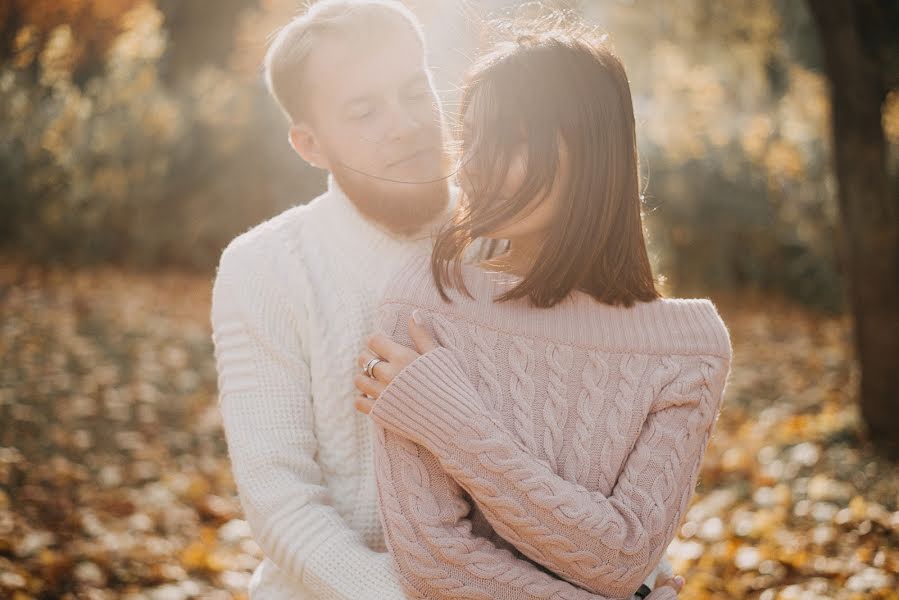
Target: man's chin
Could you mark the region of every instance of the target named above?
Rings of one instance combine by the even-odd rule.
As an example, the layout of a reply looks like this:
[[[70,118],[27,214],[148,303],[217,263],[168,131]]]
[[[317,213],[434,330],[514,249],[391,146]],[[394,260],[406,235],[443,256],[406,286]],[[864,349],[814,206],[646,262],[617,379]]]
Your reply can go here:
[[[448,178],[440,177],[415,183],[384,181],[395,177],[376,178],[341,169],[335,169],[332,173],[338,185],[363,215],[399,235],[410,235],[418,232],[426,225],[432,222],[446,210],[449,200],[449,187]]]
[[[448,175],[435,170],[431,171],[425,171],[419,170],[411,171],[407,170],[403,171],[398,170],[385,177],[390,183],[394,183],[398,186],[406,186],[413,190],[417,186],[432,184],[440,180],[448,180]]]

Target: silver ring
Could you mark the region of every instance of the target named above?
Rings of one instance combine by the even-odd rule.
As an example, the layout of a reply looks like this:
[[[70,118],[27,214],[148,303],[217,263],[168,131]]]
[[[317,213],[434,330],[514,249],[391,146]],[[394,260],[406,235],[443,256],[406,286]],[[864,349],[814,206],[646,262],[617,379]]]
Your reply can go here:
[[[382,358],[374,357],[367,362],[364,367],[363,371],[366,376],[373,379],[376,379],[373,372],[374,367],[380,362],[384,362]]]

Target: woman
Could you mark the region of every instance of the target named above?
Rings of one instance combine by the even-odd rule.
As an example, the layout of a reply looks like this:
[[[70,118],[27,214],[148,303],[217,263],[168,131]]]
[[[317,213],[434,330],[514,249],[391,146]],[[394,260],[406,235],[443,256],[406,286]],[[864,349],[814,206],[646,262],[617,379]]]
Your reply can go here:
[[[427,598],[644,598],[649,584],[658,583],[648,598],[675,598],[683,578],[655,577],[665,570],[664,555],[690,499],[723,395],[732,355],[728,330],[708,299],[663,299],[655,289],[642,229],[634,118],[625,68],[608,47],[558,32],[526,35],[499,47],[475,66],[464,89],[461,182],[465,196],[453,221],[440,232],[431,257],[410,262],[389,285],[381,310],[381,333],[371,336],[359,362],[357,409],[369,413],[379,427],[375,452],[382,524],[400,580],[409,596]],[[478,238],[509,241],[503,254],[477,263],[463,262],[466,249]]]

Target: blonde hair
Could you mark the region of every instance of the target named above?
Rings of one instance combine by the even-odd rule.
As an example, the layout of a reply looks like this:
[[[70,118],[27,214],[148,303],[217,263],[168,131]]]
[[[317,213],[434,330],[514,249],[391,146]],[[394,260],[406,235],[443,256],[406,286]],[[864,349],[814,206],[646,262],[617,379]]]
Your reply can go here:
[[[424,50],[424,36],[420,22],[410,10],[397,0],[322,0],[309,6],[305,13],[294,18],[275,33],[264,59],[264,77],[268,89],[289,121],[294,124],[301,120],[304,112],[304,92],[303,75],[304,65],[323,35],[334,33],[352,36],[404,24],[415,32]]]

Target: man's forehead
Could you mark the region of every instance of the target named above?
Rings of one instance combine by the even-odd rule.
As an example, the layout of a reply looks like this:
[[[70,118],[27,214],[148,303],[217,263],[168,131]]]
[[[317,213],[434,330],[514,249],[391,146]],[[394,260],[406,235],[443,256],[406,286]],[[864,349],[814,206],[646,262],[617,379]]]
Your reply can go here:
[[[427,76],[426,64],[421,43],[412,31],[404,34],[398,32],[389,39],[379,36],[384,42],[373,49],[366,39],[348,39],[343,36],[328,36],[310,57],[307,74],[311,77],[310,84],[319,88],[323,86],[331,89],[332,94],[349,97],[408,84],[418,77]]]

